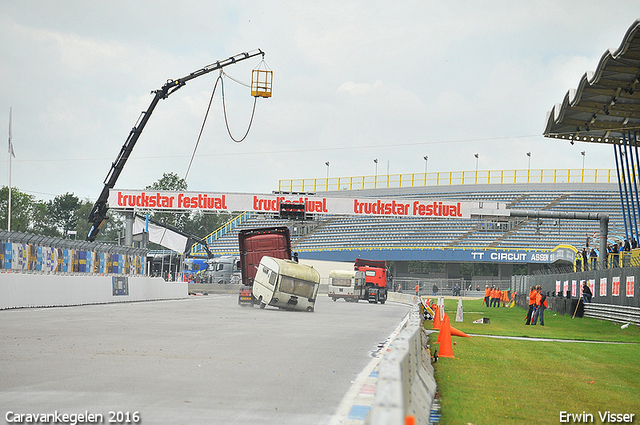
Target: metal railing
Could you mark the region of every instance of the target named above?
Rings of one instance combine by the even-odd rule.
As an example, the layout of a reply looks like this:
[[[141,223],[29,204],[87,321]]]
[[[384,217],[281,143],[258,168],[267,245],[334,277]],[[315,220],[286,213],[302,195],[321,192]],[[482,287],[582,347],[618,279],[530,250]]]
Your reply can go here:
[[[439,186],[485,184],[514,184],[537,183],[617,183],[617,174],[615,169],[527,169],[525,170],[482,170],[438,172],[357,176],[345,177],[287,179],[279,180],[278,190],[288,192],[315,192],[349,190]]]
[[[640,308],[636,307],[606,304],[590,303],[586,303],[584,306],[584,317],[593,318],[601,320],[606,320],[618,323],[628,323],[640,326]]]
[[[244,212],[237,216],[220,227],[205,237],[204,240],[208,244],[212,243],[216,240],[222,237],[228,233],[254,216],[256,214],[252,212]],[[190,255],[203,254],[205,251],[201,244],[197,243],[199,244],[194,244],[191,248]]]

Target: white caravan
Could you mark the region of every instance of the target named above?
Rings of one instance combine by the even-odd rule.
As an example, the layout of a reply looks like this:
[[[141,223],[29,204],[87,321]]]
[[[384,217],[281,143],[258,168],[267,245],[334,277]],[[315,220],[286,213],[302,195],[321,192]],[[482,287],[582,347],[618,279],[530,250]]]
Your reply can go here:
[[[289,260],[278,259],[267,256],[263,256],[259,264],[254,280],[253,289],[253,295],[263,309],[267,305],[290,310],[313,311],[320,281],[320,275],[314,268]]]
[[[343,298],[348,301],[358,302],[359,299],[365,299],[365,272],[361,271],[331,270],[329,274],[328,295],[330,297],[335,301],[339,298]]]

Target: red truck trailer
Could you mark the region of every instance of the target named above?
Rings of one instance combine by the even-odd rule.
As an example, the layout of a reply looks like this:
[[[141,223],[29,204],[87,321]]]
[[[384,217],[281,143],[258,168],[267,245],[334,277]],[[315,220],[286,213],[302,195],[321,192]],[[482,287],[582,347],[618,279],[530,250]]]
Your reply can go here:
[[[278,259],[291,260],[291,250],[290,233],[288,227],[270,227],[241,230],[238,235],[240,257],[241,285],[239,292],[238,304],[248,304],[252,306],[258,302],[253,296],[252,291],[253,283],[258,267],[263,256],[267,256]]]

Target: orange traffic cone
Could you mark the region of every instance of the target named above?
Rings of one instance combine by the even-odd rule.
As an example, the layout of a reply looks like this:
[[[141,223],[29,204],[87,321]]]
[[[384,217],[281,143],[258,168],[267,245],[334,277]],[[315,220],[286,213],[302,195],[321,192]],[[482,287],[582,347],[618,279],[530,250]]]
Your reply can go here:
[[[433,329],[440,329],[441,325],[440,312],[439,307],[440,306],[436,305],[434,310],[434,314]]]
[[[465,337],[471,337],[471,336],[453,327],[450,327],[450,333],[452,336]]]
[[[443,357],[454,358],[452,350],[452,345],[449,320],[446,316],[442,324],[440,331],[441,336],[440,349],[438,352],[438,357]]]
[[[444,323],[444,321],[448,320],[448,317],[446,313],[445,313],[444,317],[446,318],[442,321],[439,329],[440,331],[437,338],[436,343],[441,343],[442,339],[443,329],[442,327]]]

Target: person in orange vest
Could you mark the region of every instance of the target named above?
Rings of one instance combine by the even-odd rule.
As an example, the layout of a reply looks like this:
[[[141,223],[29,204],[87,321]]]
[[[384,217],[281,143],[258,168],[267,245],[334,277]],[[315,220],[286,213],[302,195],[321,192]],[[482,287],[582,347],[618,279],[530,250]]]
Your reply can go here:
[[[417,285],[416,283],[415,289],[414,287],[416,294],[416,296],[419,296],[419,292],[420,288],[419,282]]]
[[[540,285],[537,286],[536,304],[536,308],[532,324],[536,326],[539,317],[540,320],[540,325],[544,327],[544,312],[547,306],[546,293],[542,290]]]
[[[492,301],[492,306],[495,305],[495,307],[499,307],[500,305],[500,296],[501,292],[497,286],[496,286],[493,291],[492,296],[493,300]]]
[[[536,287],[532,286],[531,285],[529,296],[529,306],[525,322],[526,325],[530,325],[533,313],[535,307],[535,303],[537,295]]]
[[[507,307],[507,305],[505,305],[509,303],[509,300],[508,291],[501,291],[501,297],[502,307]]]
[[[486,285],[484,295],[484,303],[486,307],[489,307],[489,300],[491,292],[491,290],[488,285]]]

